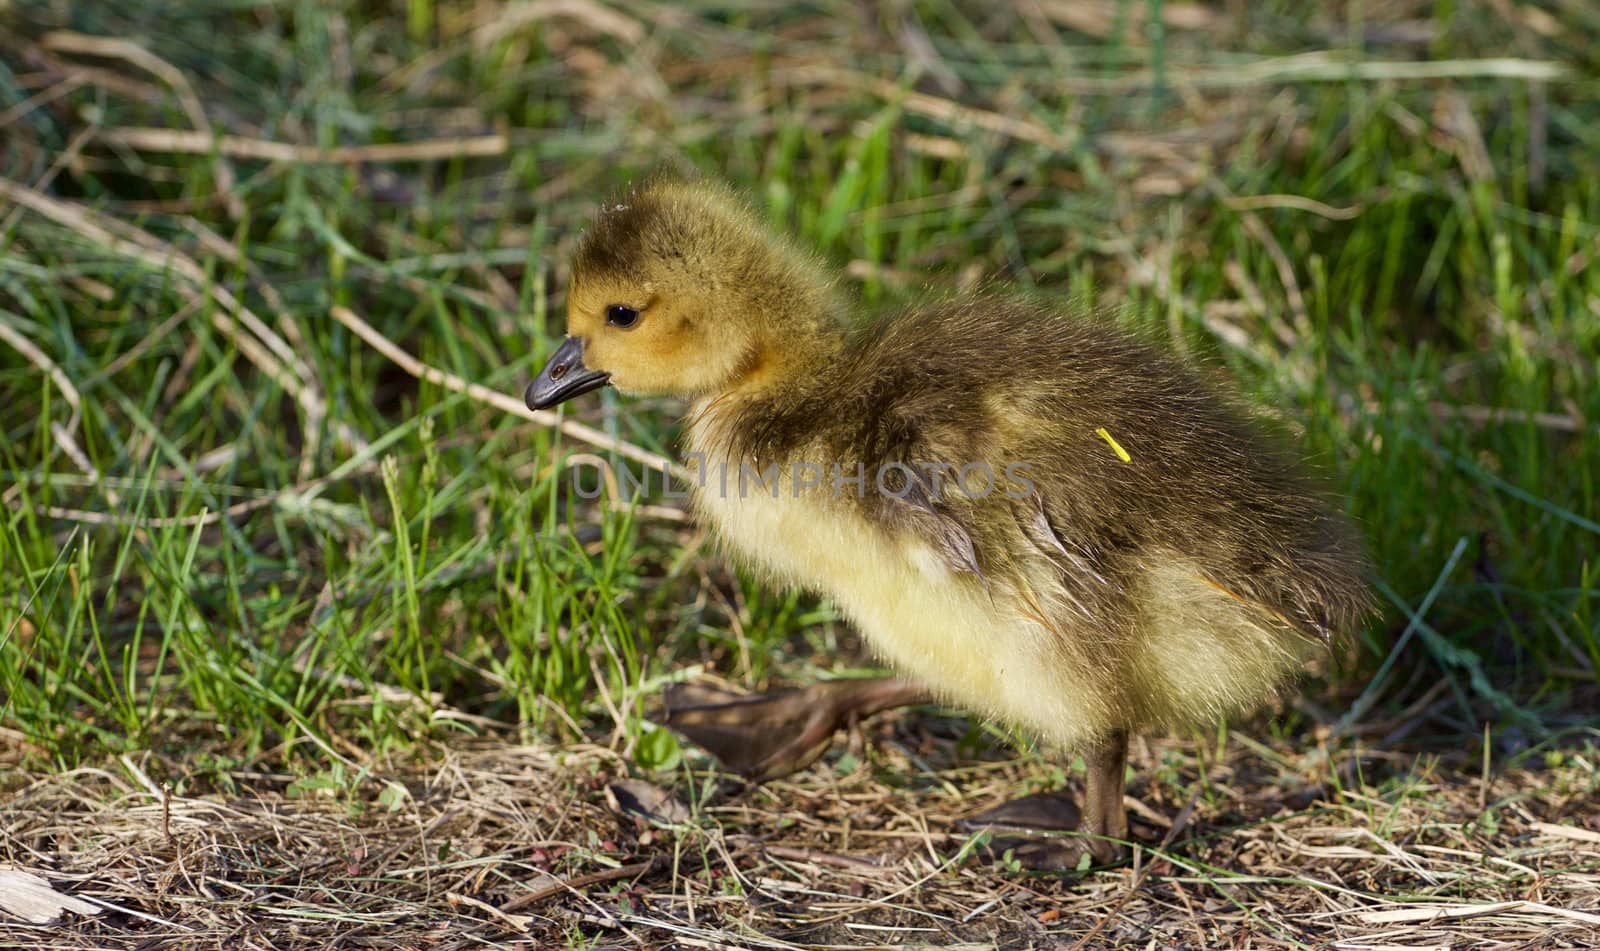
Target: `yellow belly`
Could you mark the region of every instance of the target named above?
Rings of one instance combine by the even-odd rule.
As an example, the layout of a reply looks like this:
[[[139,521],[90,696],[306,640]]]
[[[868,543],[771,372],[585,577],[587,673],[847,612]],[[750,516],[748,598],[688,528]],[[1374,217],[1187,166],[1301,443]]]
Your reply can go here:
[[[1110,728],[1105,698],[1096,695],[1091,684],[1076,679],[1048,646],[1050,636],[1040,625],[1017,614],[972,577],[951,573],[931,549],[916,540],[893,537],[830,497],[828,487],[796,497],[790,484],[784,483],[776,494],[757,484],[741,490],[735,478],[724,488],[714,475],[696,493],[696,506],[734,551],[779,580],[802,585],[832,598],[874,647],[897,668],[960,705],[1017,724],[1050,743],[1071,747]]]

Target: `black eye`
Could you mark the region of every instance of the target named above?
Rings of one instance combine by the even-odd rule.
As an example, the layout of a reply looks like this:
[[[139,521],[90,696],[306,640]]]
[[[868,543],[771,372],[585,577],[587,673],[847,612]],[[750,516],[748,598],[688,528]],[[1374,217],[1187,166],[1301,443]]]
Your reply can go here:
[[[620,304],[612,304],[607,309],[607,321],[609,325],[622,329],[629,329],[636,325],[640,317],[639,311],[635,308]]]

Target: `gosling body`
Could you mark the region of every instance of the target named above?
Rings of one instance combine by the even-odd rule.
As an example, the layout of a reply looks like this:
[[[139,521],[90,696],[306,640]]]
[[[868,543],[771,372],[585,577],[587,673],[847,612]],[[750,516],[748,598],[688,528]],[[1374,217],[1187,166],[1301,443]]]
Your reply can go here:
[[[701,397],[687,427],[696,505],[735,552],[773,577],[829,594],[887,660],[950,700],[1025,727],[1046,740],[1071,749],[1109,733],[1212,720],[1259,705],[1360,610],[1360,554],[1353,536],[1270,436],[1171,357],[1100,324],[1002,298],[977,298],[901,312],[845,335],[828,371],[779,389]]]
[[[824,263],[767,228],[738,198],[716,184],[656,181],[608,204],[576,249],[568,301],[568,336],[527,391],[530,406],[547,407],[600,386],[682,397],[691,405],[685,432],[695,507],[734,552],[776,581],[803,585],[832,597],[885,659],[939,696],[1025,728],[1053,745],[1084,750],[1087,767],[1082,849],[1042,848],[1047,867],[1073,867],[1083,851],[1109,861],[1127,830],[1121,797],[1128,735],[1153,728],[1208,721],[1257,706],[1367,609],[1366,565],[1357,533],[1280,439],[1199,374],[1158,349],[1091,318],[995,295],[952,298],[857,323]],[[920,690],[894,684],[862,689],[828,687],[808,715],[806,698],[703,705],[675,722],[758,777],[800,767],[824,749],[834,721],[852,703],[869,710],[921,697]],[[774,750],[773,724],[799,723],[800,739]],[[738,718],[763,725],[739,734]]]

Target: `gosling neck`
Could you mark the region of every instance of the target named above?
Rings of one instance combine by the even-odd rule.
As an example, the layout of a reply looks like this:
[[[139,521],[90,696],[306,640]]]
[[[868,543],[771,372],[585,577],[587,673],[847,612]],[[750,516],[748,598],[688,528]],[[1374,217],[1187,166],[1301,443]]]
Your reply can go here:
[[[730,385],[724,391],[723,396],[740,401],[764,399],[783,394],[797,394],[805,389],[807,382],[826,375],[828,367],[838,359],[844,345],[844,328],[832,322],[805,327],[781,326],[754,338]]]
[[[758,263],[748,269],[741,308],[747,335],[744,357],[718,397],[730,397],[738,401],[769,398],[776,394],[797,394],[805,389],[805,381],[815,379],[838,357],[845,345],[849,306],[835,287],[833,277],[818,260],[780,246],[766,249]]]
[[[695,400],[685,426],[692,449],[720,458],[755,461],[767,459],[789,442],[783,438],[774,439],[776,429],[793,435],[795,419],[818,423],[814,400],[820,387],[833,377],[842,358],[847,337],[842,322],[831,321],[803,329],[774,325],[750,343],[746,356],[726,387]]]

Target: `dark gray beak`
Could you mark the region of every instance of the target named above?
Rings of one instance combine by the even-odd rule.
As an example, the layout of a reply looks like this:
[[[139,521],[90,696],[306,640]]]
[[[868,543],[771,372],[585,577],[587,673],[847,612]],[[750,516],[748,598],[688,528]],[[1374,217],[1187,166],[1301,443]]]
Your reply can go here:
[[[591,370],[584,365],[582,357],[583,345],[581,338],[567,337],[557,349],[538,376],[526,390],[525,401],[529,408],[537,410],[548,409],[576,396],[609,384],[609,374]]]

